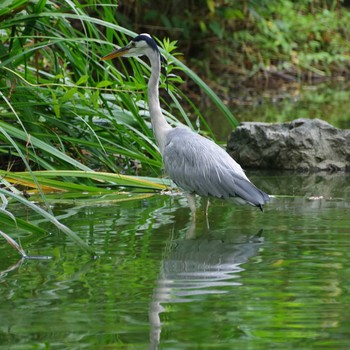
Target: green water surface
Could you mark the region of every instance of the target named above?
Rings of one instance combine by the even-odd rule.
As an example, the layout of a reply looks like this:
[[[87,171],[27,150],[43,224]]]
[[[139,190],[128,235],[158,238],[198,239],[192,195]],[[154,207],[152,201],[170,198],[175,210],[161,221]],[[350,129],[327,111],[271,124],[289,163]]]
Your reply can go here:
[[[191,223],[185,199],[181,196],[157,195],[152,196],[130,195],[127,201],[118,201],[118,197],[87,199],[81,196],[73,201],[57,197],[51,198],[54,212],[60,220],[76,232],[96,250],[98,258],[93,259],[65,237],[44,222],[36,222],[42,227],[46,227],[53,233],[43,237],[28,236],[25,232],[10,232],[12,238],[20,239],[27,254],[53,257],[41,260],[20,260],[15,251],[3,242],[0,247],[0,349],[22,350],[37,349],[350,349],[350,176],[345,174],[312,175],[308,174],[258,174],[248,174],[259,187],[276,196],[262,214],[258,209],[248,206],[236,206],[217,200],[213,201],[210,208],[210,228],[200,216],[195,227]],[[36,219],[21,207],[12,207],[12,211],[22,218]]]

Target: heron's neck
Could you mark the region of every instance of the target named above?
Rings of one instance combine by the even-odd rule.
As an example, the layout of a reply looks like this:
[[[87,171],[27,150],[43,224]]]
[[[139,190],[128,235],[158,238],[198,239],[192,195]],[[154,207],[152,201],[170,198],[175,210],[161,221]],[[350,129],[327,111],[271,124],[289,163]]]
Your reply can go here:
[[[171,126],[167,122],[161,111],[159,99],[159,80],[161,67],[159,54],[157,52],[153,52],[151,57],[149,57],[151,64],[151,76],[148,85],[148,100],[151,119],[154,134],[159,148],[162,154],[165,145],[167,133],[171,130]]]

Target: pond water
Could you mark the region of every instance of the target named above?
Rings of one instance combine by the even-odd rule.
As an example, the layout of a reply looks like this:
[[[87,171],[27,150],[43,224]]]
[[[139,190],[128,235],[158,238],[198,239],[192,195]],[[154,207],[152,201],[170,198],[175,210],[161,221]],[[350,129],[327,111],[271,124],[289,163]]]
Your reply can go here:
[[[350,87],[348,82],[344,81],[334,81],[316,85],[294,84],[290,84],[282,85],[280,89],[267,90],[265,89],[239,89],[226,99],[226,103],[235,117],[241,122],[248,121],[275,123],[289,122],[299,118],[318,118],[326,121],[337,128],[346,129],[350,129]],[[229,124],[217,110],[212,110],[207,106],[205,114],[205,118],[219,140],[226,140],[230,134],[231,128]]]
[[[14,239],[20,237],[24,249],[31,255],[52,256],[49,260],[21,260],[7,244],[0,245],[0,349],[238,349],[350,349],[350,174],[296,174],[288,173],[270,174],[260,173],[248,174],[259,187],[276,196],[266,207],[263,213],[251,206],[236,206],[217,200],[212,201],[209,213],[210,221],[208,229],[200,216],[195,227],[191,223],[185,199],[181,196],[135,194],[118,200],[118,196],[97,198],[92,201],[80,196],[73,200],[55,197],[51,199],[55,214],[96,250],[98,258],[92,259],[62,234],[55,231],[50,235],[39,237],[17,232],[8,232]],[[17,215],[25,218],[29,215],[23,208],[13,206],[12,210]],[[45,222],[36,221],[38,225],[45,227]]]

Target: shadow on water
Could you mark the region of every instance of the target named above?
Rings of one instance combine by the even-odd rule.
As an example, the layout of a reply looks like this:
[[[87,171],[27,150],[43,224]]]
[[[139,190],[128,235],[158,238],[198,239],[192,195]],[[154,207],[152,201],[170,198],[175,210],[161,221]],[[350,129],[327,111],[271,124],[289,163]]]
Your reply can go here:
[[[54,255],[53,259],[46,261],[18,261],[16,254],[5,246],[0,246],[0,297],[4,302],[0,304],[0,349],[20,350],[30,348],[75,349],[192,349],[196,348],[237,349],[346,349],[350,341],[348,308],[350,284],[350,229],[349,220],[350,198],[350,174],[247,173],[257,186],[275,196],[263,213],[251,206],[237,206],[213,199],[209,212],[210,230],[199,217],[196,227],[192,226],[186,200],[181,196],[172,197],[161,195],[119,203],[106,200],[87,203],[76,200],[74,204],[60,203],[60,198],[53,199],[55,215],[96,248],[101,258],[92,261],[62,235],[54,234],[40,238],[27,239],[25,247],[29,255]],[[16,215],[24,217],[26,213],[19,207]]]

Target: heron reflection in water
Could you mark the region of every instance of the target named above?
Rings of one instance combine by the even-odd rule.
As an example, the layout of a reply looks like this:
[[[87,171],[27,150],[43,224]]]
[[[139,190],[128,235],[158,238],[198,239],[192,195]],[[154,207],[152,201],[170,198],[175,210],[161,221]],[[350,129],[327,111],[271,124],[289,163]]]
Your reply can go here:
[[[162,319],[167,319],[166,312],[177,310],[176,303],[202,303],[209,299],[209,295],[232,293],[234,289],[242,285],[243,281],[241,274],[245,269],[244,264],[258,254],[264,242],[262,230],[252,235],[241,232],[233,232],[229,229],[220,233],[213,231],[208,231],[204,224],[201,231],[197,224],[196,237],[174,240],[170,241],[163,256],[159,275],[156,282],[149,311],[150,331],[150,349],[157,349],[161,341],[162,330],[166,335],[167,325],[163,323]]]

